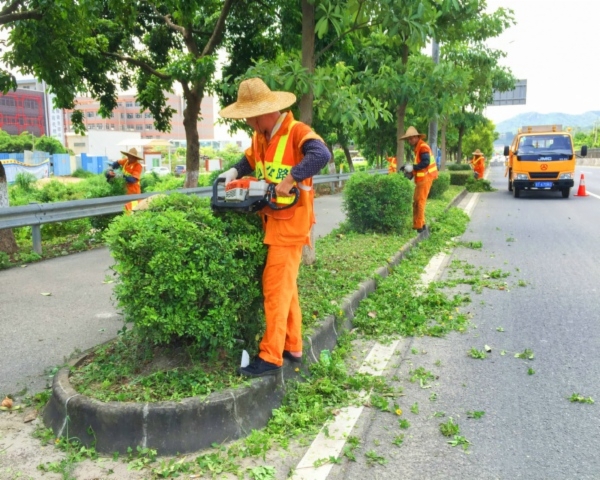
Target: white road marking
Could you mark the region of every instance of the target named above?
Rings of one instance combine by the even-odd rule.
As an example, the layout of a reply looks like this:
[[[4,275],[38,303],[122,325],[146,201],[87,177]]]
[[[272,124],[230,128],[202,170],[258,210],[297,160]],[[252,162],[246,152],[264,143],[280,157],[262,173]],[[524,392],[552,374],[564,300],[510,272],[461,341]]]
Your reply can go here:
[[[352,406],[343,408],[337,416],[323,427],[297,466],[291,480],[326,480],[334,464],[330,462],[315,468],[315,462],[332,458],[338,458],[346,442],[347,438],[351,433],[365,406],[356,407]],[[366,373],[376,376],[381,376],[395,351],[400,340],[398,339],[389,345],[375,344],[359,369],[359,373]],[[449,255],[442,253],[433,257],[425,268],[425,272],[421,276],[421,281],[425,287],[434,279]],[[479,193],[474,193],[464,210],[469,216],[472,212],[479,197]],[[361,399],[366,402],[371,394],[367,392],[360,392]]]

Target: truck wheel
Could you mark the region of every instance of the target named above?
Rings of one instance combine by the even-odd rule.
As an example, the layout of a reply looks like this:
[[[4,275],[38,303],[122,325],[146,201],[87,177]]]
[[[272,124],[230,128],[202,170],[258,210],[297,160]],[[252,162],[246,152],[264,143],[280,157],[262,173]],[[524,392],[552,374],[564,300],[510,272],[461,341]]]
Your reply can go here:
[[[508,191],[511,192],[513,191],[513,186],[511,180],[511,172],[509,169],[508,178]]]
[[[564,198],[569,198],[570,194],[570,187],[566,187],[561,190],[562,196]]]
[[[520,197],[521,189],[517,188],[518,187],[513,187],[513,194],[514,198],[518,198]]]

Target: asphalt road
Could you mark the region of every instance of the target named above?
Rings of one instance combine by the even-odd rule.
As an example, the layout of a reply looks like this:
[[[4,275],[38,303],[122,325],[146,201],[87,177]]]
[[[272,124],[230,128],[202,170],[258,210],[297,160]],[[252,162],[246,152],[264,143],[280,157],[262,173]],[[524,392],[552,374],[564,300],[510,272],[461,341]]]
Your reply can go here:
[[[600,298],[598,293],[600,280],[599,248],[600,168],[578,167],[575,194],[581,173],[585,173],[587,191],[598,196],[562,198],[560,193],[541,192],[525,193],[517,200],[507,190],[503,167],[492,167],[488,178],[499,191],[480,195],[463,240],[483,242],[482,250],[458,248],[449,256],[489,270],[500,269],[509,273],[507,291],[485,289],[481,294],[473,294],[469,310],[475,328],[443,338],[404,339],[388,375],[397,375],[406,392],[399,405],[412,426],[402,431],[390,414],[367,409],[352,434],[362,439],[356,462],[345,461],[334,467],[328,479],[545,479],[600,479],[600,381]],[[459,424],[462,436],[471,442],[467,453],[446,443],[450,440],[440,434],[439,425],[451,416]],[[422,366],[439,377],[429,390],[408,381],[408,371]],[[472,347],[483,350],[485,344],[493,348],[485,360],[474,359],[466,355]],[[596,404],[571,403],[568,399],[575,392],[596,400]],[[365,454],[370,451],[381,456],[386,465],[368,464]],[[513,354],[531,349],[535,356],[533,360],[516,359]],[[466,411],[485,411],[481,419],[467,418]],[[402,446],[391,445],[394,438],[402,433],[406,435]],[[411,414],[410,407],[417,402],[420,414]],[[444,418],[433,417],[435,412],[445,412]],[[527,284],[519,287],[519,279]],[[536,372],[529,376],[529,367]]]
[[[19,392],[26,388],[29,393],[34,393],[43,389],[48,382],[51,369],[64,363],[69,356],[114,338],[123,325],[123,320],[116,307],[112,295],[112,284],[104,282],[112,278],[110,267],[113,262],[108,249],[101,248],[28,265],[24,268],[16,268],[0,271],[0,385],[0,395]],[[324,236],[346,218],[341,209],[342,199],[340,194],[315,199],[315,209],[317,220],[314,233],[316,238]]]

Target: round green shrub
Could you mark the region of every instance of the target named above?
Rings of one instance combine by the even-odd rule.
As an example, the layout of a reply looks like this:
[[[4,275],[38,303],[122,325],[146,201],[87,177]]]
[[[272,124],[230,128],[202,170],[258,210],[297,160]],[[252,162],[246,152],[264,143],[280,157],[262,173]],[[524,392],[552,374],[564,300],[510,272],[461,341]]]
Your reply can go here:
[[[450,171],[450,181],[451,185],[464,186],[469,178],[473,178],[473,174],[472,171]]]
[[[441,198],[450,186],[450,173],[446,171],[440,171],[437,179],[433,181],[428,197],[429,198]]]
[[[401,233],[409,227],[412,216],[412,201],[414,186],[412,182],[398,174],[381,175],[359,172],[352,175],[346,184],[344,190],[343,207],[346,212],[350,229],[359,232]]]
[[[446,168],[451,171],[470,171],[471,167],[469,163],[462,163],[458,164],[454,163],[448,163],[447,165],[446,163]]]
[[[233,348],[237,339],[244,340],[244,348],[251,350],[263,326],[261,314],[261,278],[266,256],[261,223],[258,216],[232,213],[214,215],[210,208],[208,199],[180,194],[173,194],[153,202],[149,209],[115,219],[105,233],[105,239],[116,262],[113,268],[118,275],[114,293],[127,321],[132,322],[142,335],[156,343],[168,343],[177,339],[194,340],[210,357]]]

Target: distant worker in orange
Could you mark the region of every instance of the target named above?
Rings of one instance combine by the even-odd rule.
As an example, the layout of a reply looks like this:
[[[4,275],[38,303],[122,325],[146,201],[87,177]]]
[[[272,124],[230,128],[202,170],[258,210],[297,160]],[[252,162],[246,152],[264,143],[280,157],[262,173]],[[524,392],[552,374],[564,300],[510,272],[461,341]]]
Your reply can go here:
[[[483,179],[485,168],[485,158],[480,150],[476,149],[473,153],[473,158],[469,161],[473,169],[475,178],[478,179]]]
[[[397,161],[396,157],[387,157],[387,161],[389,165],[388,168],[388,172],[389,174],[398,172],[397,171]]]
[[[126,192],[128,195],[141,193],[141,187],[139,182],[142,174],[142,165],[138,162],[144,159],[138,155],[137,148],[132,148],[127,152],[120,152],[125,155],[125,158],[112,163],[112,169],[122,168],[123,172],[123,176],[126,182]]]
[[[426,136],[425,134],[419,134],[415,127],[410,126],[400,140],[407,139],[408,142],[414,149],[415,156],[412,175],[415,181],[415,187],[413,199],[413,229],[420,233],[426,229],[425,216],[425,209],[426,203],[433,181],[438,178],[438,173],[437,166],[430,147],[424,140]],[[400,170],[405,171],[405,165]]]
[[[286,210],[276,210],[266,207],[260,211],[265,232],[264,243],[269,247],[262,280],[266,326],[265,332],[259,347],[258,357],[252,362],[239,370],[242,375],[253,377],[278,374],[285,359],[298,364],[302,359],[302,316],[298,298],[297,277],[301,261],[303,245],[310,245],[310,230],[315,221],[313,210],[314,196],[312,177],[320,171],[330,160],[331,154],[322,139],[308,125],[295,120],[291,111],[284,111],[296,102],[296,96],[290,92],[272,91],[260,78],[252,78],[241,82],[238,89],[237,101],[221,110],[220,115],[225,118],[242,119],[254,130],[251,144],[240,161],[221,176],[226,183],[254,172],[258,178],[276,185],[277,203],[292,203],[291,188],[298,187],[300,194],[298,203]]]

